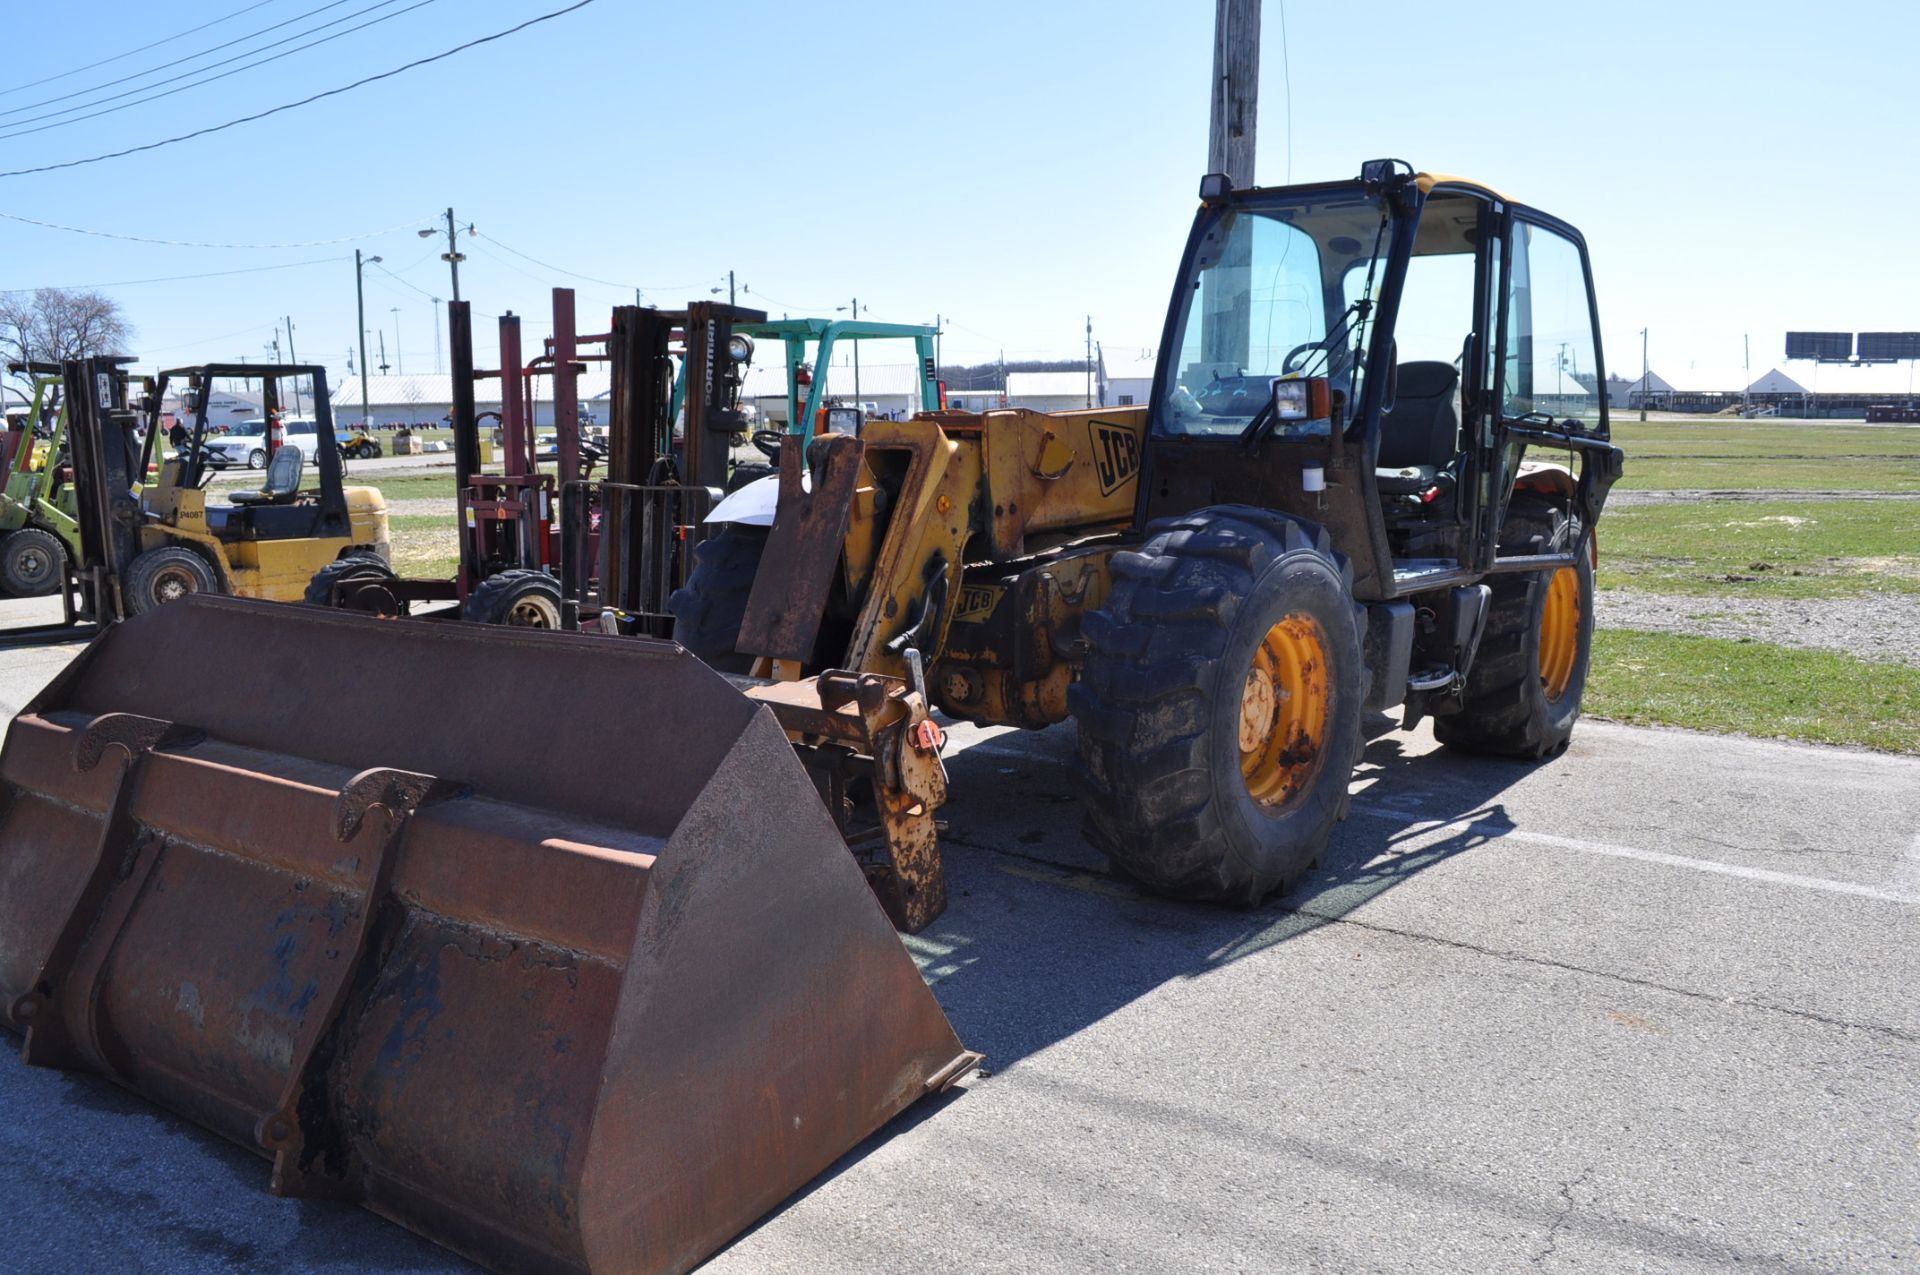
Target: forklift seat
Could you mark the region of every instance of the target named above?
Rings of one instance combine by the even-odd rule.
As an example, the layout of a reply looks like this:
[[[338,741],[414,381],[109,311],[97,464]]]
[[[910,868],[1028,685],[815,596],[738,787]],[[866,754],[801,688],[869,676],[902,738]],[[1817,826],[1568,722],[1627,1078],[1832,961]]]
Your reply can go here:
[[[1418,495],[1437,485],[1450,485],[1453,477],[1446,473],[1457,455],[1460,424],[1457,406],[1459,372],[1451,363],[1436,361],[1412,361],[1398,366],[1396,400],[1391,410],[1383,415],[1376,473],[1377,488],[1383,496]]]
[[[304,466],[304,457],[300,447],[283,444],[275,453],[266,473],[266,480],[259,491],[236,490],[229,495],[230,504],[243,507],[292,503],[298,497]]]

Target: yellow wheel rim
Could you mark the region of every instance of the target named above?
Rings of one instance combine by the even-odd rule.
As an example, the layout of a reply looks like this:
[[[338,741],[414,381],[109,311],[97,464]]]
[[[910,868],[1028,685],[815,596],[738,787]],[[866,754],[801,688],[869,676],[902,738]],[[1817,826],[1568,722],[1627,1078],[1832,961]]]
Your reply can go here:
[[[1278,810],[1303,795],[1319,768],[1326,739],[1331,694],[1325,637],[1317,621],[1307,615],[1294,612],[1273,625],[1255,651],[1244,685],[1238,735],[1242,776],[1250,794],[1264,806]]]
[[[1548,701],[1556,701],[1567,691],[1577,661],[1581,620],[1579,577],[1574,567],[1560,567],[1550,579],[1541,625],[1539,652],[1539,671],[1544,692]]]

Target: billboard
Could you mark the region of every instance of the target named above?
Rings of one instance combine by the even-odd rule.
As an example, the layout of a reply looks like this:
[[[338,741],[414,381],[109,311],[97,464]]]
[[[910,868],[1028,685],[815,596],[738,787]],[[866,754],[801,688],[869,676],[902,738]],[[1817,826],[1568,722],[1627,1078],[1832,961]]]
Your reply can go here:
[[[1852,352],[1852,334],[1844,332],[1786,332],[1786,359],[1847,360]]]
[[[1857,338],[1857,354],[1862,361],[1920,360],[1920,332],[1860,332]]]

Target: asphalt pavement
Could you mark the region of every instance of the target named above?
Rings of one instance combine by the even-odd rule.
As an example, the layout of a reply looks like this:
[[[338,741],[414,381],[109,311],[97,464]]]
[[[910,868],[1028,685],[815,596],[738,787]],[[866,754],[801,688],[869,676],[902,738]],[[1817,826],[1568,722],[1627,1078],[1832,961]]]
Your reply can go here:
[[[1566,756],[1540,766],[1457,757],[1382,722],[1354,784],[1354,808],[1318,871],[1293,893],[1246,912],[1146,898],[1110,876],[1081,840],[1069,780],[1073,732],[955,729],[949,752],[951,910],[909,947],[965,1042],[988,1055],[990,1073],[904,1115],[714,1259],[712,1272],[1081,1271],[1895,1271],[1920,1269],[1920,758],[1584,722]],[[0,1269],[30,1271],[464,1271],[472,1268],[392,1225],[347,1206],[272,1198],[265,1163],[97,1080],[0,1062],[0,1196],[13,1206]],[[10,715],[67,657],[0,645],[0,708]],[[0,602],[0,626],[25,605]]]

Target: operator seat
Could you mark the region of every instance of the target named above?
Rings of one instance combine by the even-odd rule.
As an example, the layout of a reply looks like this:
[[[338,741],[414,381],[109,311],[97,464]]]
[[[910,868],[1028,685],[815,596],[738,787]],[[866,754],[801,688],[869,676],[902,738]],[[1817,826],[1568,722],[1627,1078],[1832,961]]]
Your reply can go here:
[[[231,493],[229,499],[232,505],[246,507],[265,505],[280,505],[292,503],[298,496],[304,467],[304,457],[301,448],[282,444],[275,453],[266,473],[262,488],[258,491],[238,490]]]
[[[1458,408],[1459,370],[1451,363],[1437,361],[1412,361],[1398,366],[1396,400],[1391,410],[1383,414],[1376,472],[1377,489],[1382,496],[1417,496],[1436,486],[1449,489],[1455,480],[1449,470],[1457,456],[1460,426]]]

